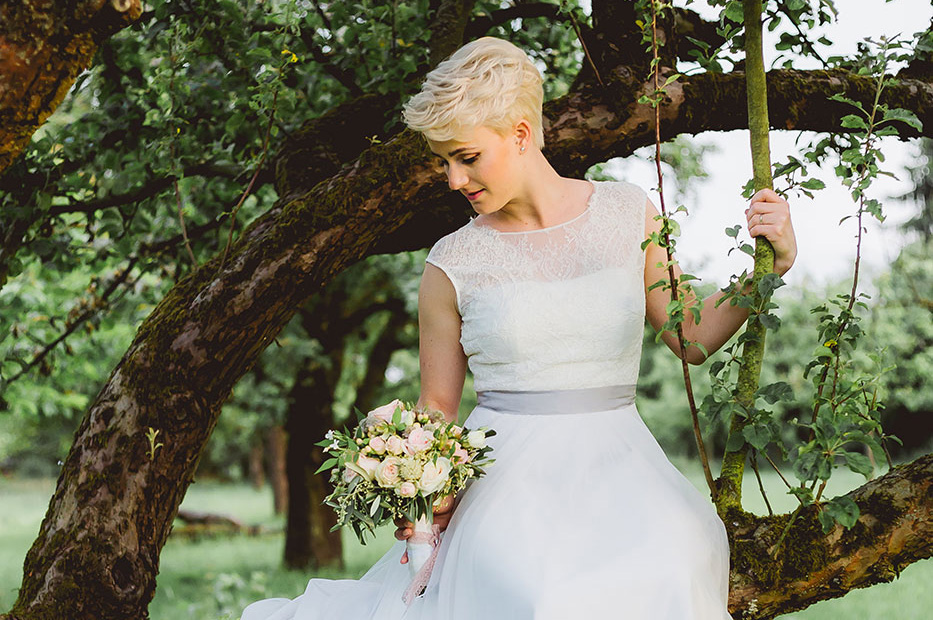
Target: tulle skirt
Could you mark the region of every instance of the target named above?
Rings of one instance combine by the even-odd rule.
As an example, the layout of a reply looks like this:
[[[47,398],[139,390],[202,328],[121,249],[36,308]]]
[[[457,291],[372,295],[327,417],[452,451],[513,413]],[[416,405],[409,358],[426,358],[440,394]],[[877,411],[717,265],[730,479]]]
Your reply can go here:
[[[405,544],[398,542],[359,580],[311,580],[304,594],[295,599],[267,599],[248,606],[241,620],[562,620],[614,618],[628,620],[731,620],[727,610],[729,554],[725,530],[712,505],[673,467],[643,423],[633,404],[607,410],[565,414],[525,415],[478,406],[465,424],[471,428],[487,426],[498,432],[490,441],[496,462],[463,493],[441,543],[435,568],[425,592],[408,607],[401,598],[411,579],[408,567],[399,563]]]

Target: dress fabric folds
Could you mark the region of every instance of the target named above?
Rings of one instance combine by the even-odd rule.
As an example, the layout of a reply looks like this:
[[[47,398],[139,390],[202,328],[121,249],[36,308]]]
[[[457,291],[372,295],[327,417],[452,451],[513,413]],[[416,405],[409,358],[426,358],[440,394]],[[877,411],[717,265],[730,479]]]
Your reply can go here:
[[[401,598],[411,579],[408,567],[399,563],[405,544],[398,542],[359,580],[311,580],[304,594],[294,599],[267,599],[247,607],[241,620],[563,620],[611,618],[629,620],[727,620],[728,544],[724,528],[711,504],[673,467],[641,420],[629,394],[637,380],[644,315],[643,255],[641,251],[646,195],[632,184],[596,182],[584,213],[564,224],[528,233],[504,233],[470,222],[432,247],[427,261],[444,271],[454,285],[463,322],[461,338],[480,399],[464,425],[493,428],[494,465],[462,494],[447,531],[443,533],[437,561],[426,591],[408,607]]]

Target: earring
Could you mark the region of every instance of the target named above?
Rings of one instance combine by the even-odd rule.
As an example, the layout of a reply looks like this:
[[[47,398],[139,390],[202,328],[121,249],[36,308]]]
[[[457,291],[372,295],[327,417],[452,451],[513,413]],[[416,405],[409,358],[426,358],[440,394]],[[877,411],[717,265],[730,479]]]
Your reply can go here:
[[[525,152],[525,146],[521,146],[520,148],[520,152],[523,153]]]

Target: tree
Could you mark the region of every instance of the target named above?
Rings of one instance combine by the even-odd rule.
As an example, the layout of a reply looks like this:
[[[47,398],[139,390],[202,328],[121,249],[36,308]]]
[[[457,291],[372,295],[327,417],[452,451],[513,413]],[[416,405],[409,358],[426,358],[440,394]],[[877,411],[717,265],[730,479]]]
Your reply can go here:
[[[581,175],[592,165],[654,141],[653,111],[638,99],[653,90],[647,79],[650,61],[642,42],[641,8],[632,2],[593,2],[591,20],[579,12],[525,3],[502,9],[494,3],[437,1],[375,7],[365,3],[373,24],[350,58],[336,63],[330,44],[313,39],[318,27],[336,38],[342,25],[356,23],[341,2],[321,6],[282,26],[269,15],[298,9],[292,3],[266,3],[265,12],[248,3],[239,37],[251,54],[265,54],[265,76],[252,102],[263,115],[244,144],[232,139],[239,119],[231,101],[217,106],[230,122],[230,136],[217,138],[215,124],[184,124],[183,109],[170,100],[188,93],[176,77],[216,77],[225,63],[242,70],[236,58],[224,58],[223,37],[236,38],[235,29],[217,30],[199,16],[209,7],[197,2],[158,4],[138,27],[177,45],[186,40],[193,57],[217,62],[215,68],[170,60],[153,70],[160,75],[151,113],[109,140],[134,142],[151,128],[166,160],[133,168],[116,191],[47,185],[74,171],[56,161],[53,141],[17,162],[4,177],[5,198],[21,205],[14,218],[4,213],[4,266],[14,264],[13,251],[39,239],[43,222],[101,219],[130,256],[143,247],[125,233],[135,225],[132,205],[163,190],[176,197],[187,189],[230,194],[230,179],[247,186],[272,173],[265,154],[274,152],[276,202],[243,207],[257,213],[227,249],[224,234],[205,246],[217,254],[195,267],[196,255],[177,239],[166,245],[193,259],[177,271],[183,275],[141,326],[133,342],[84,416],[38,537],[26,559],[23,588],[9,617],[143,618],[154,590],[159,554],[204,445],[233,386],[301,305],[344,268],[370,254],[427,246],[466,215],[428,159],[422,140],[393,123],[400,93],[386,84],[406,85],[429,64],[456,48],[463,40],[500,26],[546,62],[579,63],[569,92],[550,100],[545,109],[548,157],[562,174]],[[821,532],[816,505],[800,512],[786,536],[793,541],[773,557],[769,553],[790,517],[762,518],[736,511],[726,520],[734,552],[731,611],[748,618],[765,618],[895,576],[898,568],[931,554],[933,456],[927,455],[851,493],[862,513],[854,528]],[[745,127],[744,76],[739,66],[723,72],[729,53],[717,28],[686,9],[662,22],[666,42],[661,61],[668,73],[684,58],[698,59],[705,70],[682,77],[668,90],[662,109],[662,137]],[[843,64],[823,70],[772,69],[768,75],[772,128],[840,132],[848,107],[827,97],[837,93],[871,107],[874,81]],[[921,46],[916,59],[884,94],[887,105],[915,111],[924,128],[904,127],[901,136],[930,135],[933,90]],[[347,97],[273,137],[278,113],[297,114],[315,87],[302,80],[327,73]],[[111,39],[126,55],[100,55],[100,73],[126,71],[118,83],[128,89],[147,84],[153,67],[132,65],[139,38]],[[770,3],[772,22],[801,30],[827,13],[825,0],[814,8],[799,2]],[[291,48],[263,38],[269,32],[294,34],[287,43],[302,41],[319,72],[290,70]],[[204,152],[235,153],[251,161],[245,169],[226,160],[177,160],[201,140]],[[197,223],[200,236],[237,217],[225,198],[226,209]],[[552,16],[535,39],[510,31],[514,19],[533,25],[541,14]],[[581,54],[552,53],[568,39],[553,33],[579,33]],[[210,20],[237,13],[238,4],[220,3]],[[20,26],[28,20],[8,11],[2,23]],[[807,39],[789,35],[791,44],[805,50]],[[50,35],[39,40],[51,47],[62,43]],[[11,107],[25,111],[28,101],[18,98]],[[52,16],[50,6],[36,5],[35,12]],[[185,186],[187,173],[200,175]],[[157,430],[160,449],[150,439]]]

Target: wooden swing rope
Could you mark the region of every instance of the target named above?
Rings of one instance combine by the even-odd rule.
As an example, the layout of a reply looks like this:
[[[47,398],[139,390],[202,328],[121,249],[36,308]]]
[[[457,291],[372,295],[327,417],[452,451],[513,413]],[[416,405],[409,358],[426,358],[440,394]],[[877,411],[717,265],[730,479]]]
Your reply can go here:
[[[662,219],[662,233],[666,252],[668,275],[672,301],[677,302],[680,296],[679,285],[674,272],[674,261],[670,241],[668,219],[663,188],[663,173],[661,168],[660,105],[661,101],[656,98],[664,93],[660,81],[660,66],[658,50],[657,17],[658,0],[652,0],[652,34],[653,74],[655,97],[654,107],[655,117],[655,160],[657,169],[659,202]],[[676,334],[681,352],[681,363],[685,389],[692,420],[694,434],[701,462],[712,499],[716,502],[717,488],[712,475],[707,453],[699,424],[698,410],[695,400],[686,352],[688,346],[684,335],[682,322],[677,322]]]
[[[743,0],[745,35],[747,100],[754,185],[756,191],[765,188],[772,189],[766,81],[762,48],[762,0]],[[743,411],[750,411],[755,404],[765,343],[766,330],[753,311],[747,323],[744,343],[735,396],[736,403]],[[749,447],[743,440],[740,449],[725,452],[718,487],[717,507],[721,515],[732,509],[741,509],[742,480]],[[758,284],[762,277],[773,272],[774,252],[770,242],[760,235],[755,241],[754,273],[752,286],[753,308],[762,308],[764,301],[758,289]],[[738,443],[733,437],[741,435],[749,420],[746,416],[734,415],[730,427],[730,444]]]

